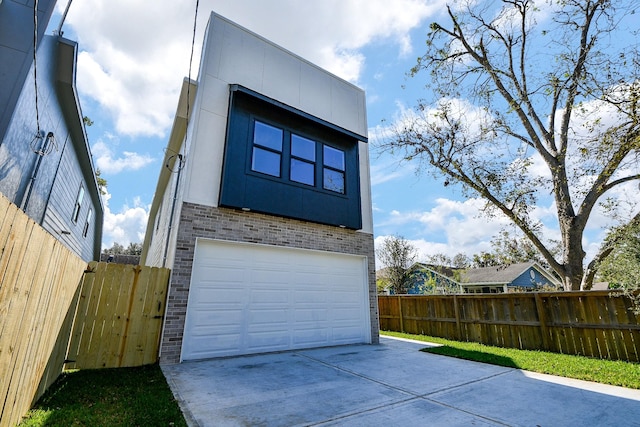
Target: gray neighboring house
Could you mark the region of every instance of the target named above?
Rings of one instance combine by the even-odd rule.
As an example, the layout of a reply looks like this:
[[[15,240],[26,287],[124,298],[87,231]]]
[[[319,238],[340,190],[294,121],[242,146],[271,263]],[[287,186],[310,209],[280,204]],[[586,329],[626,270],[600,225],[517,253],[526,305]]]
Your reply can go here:
[[[496,293],[507,292],[515,290],[533,290],[545,286],[554,288],[560,286],[560,282],[536,262],[528,262],[513,264],[471,269],[462,272],[460,284],[466,293]]]
[[[410,278],[409,294],[436,293],[500,293],[538,289],[542,287],[556,288],[560,286],[560,281],[536,262],[527,262],[507,265],[503,265],[479,268],[464,269],[436,266],[420,263],[416,263],[411,267]]]
[[[77,43],[58,36],[44,36],[44,31],[53,11],[55,0],[42,0],[38,2],[38,19],[37,54],[34,62],[34,7],[32,2],[5,0],[0,2],[0,192],[20,208],[31,218],[84,260],[96,260],[100,257],[103,215],[103,209],[75,85],[77,49]]]
[[[151,209],[140,263],[172,268],[160,354],[161,363],[355,343],[377,343],[379,338],[365,96],[364,91],[267,40],[214,13],[208,22],[197,82],[185,80],[183,86]]]

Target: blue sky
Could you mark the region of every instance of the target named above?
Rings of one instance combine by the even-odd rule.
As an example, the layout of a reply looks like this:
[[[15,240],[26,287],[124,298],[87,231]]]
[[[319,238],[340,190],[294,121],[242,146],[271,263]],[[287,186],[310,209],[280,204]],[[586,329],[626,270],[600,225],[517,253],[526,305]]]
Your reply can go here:
[[[363,88],[367,94],[368,123],[370,130],[372,192],[375,234],[377,241],[386,235],[399,234],[410,240],[420,251],[421,257],[437,253],[452,255],[462,251],[468,255],[490,249],[490,240],[508,221],[499,218],[489,219],[478,215],[483,201],[463,197],[455,188],[447,187],[424,171],[416,174],[416,163],[401,163],[395,158],[376,149],[376,136],[424,96],[425,74],[410,79],[406,74],[422,53],[429,23],[444,20],[445,0],[263,0],[200,0],[191,77],[196,78],[203,34],[209,14],[212,10],[346,79]],[[149,207],[151,203],[182,80],[188,74],[195,5],[195,1],[161,0],[85,0],[72,3],[63,28],[64,36],[79,42],[77,83],[83,112],[95,122],[87,131],[95,162],[108,182],[103,247],[142,241]],[[592,253],[596,250],[607,221],[603,217],[594,219],[585,247]],[[66,0],[60,0],[49,28],[57,28]],[[541,219],[550,213],[552,201],[543,201],[539,211]],[[548,237],[557,237],[551,225]]]

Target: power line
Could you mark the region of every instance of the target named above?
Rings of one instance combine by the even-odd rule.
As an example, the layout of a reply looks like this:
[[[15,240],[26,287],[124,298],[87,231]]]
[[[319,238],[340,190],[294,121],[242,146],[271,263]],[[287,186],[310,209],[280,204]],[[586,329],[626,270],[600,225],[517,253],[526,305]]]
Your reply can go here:
[[[38,28],[38,20],[37,16],[38,12],[38,0],[35,0],[34,4],[33,23],[34,28],[33,43],[33,62],[34,78],[35,100],[36,123],[37,129],[37,135],[40,135],[39,108],[38,110],[38,97],[37,74],[37,50]]]

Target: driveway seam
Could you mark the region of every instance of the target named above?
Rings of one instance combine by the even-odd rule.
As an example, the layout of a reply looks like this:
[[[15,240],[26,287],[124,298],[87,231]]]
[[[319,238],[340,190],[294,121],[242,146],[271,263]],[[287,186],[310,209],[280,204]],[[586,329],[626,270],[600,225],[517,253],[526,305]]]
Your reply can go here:
[[[514,368],[506,368],[507,370],[473,380],[447,387],[424,394],[420,394],[401,388],[362,374],[313,357],[302,353],[294,352],[297,355],[312,361],[337,370],[383,386],[387,388],[413,396],[407,399],[397,401],[384,404],[378,406],[332,418],[318,423],[306,424],[306,426],[319,426],[339,420],[378,410],[384,408],[407,403],[412,401],[421,399],[445,407],[482,419],[504,426],[509,426],[511,425],[489,417],[474,413],[464,409],[441,402],[430,397],[432,396],[447,391],[492,379],[513,372]]]

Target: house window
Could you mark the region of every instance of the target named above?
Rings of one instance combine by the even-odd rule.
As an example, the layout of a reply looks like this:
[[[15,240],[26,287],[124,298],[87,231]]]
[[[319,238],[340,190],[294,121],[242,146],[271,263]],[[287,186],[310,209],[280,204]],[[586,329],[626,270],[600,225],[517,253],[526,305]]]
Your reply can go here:
[[[341,150],[300,135],[285,127],[277,127],[255,119],[253,129],[253,139],[251,155],[251,170],[278,178],[288,177],[288,181],[316,187],[316,157],[322,155],[322,189],[338,193],[345,194],[345,152]],[[287,168],[283,169],[283,157]]]
[[[78,220],[78,219],[80,212],[81,206],[83,199],[85,190],[84,189],[82,185],[81,185],[78,192],[72,217],[72,220],[75,224]]]
[[[252,170],[258,172],[277,177],[281,177],[281,162],[283,143],[283,130],[256,120],[254,127],[253,147],[252,156]]]
[[[293,181],[313,186],[315,185],[315,169],[316,147],[316,142],[298,135],[292,133],[291,138],[291,150],[290,173],[290,179]]]
[[[86,237],[88,233],[89,228],[91,219],[92,219],[92,213],[93,215],[92,209],[89,209],[86,219],[83,231],[83,237]]]
[[[323,188],[335,192],[345,194],[345,158],[344,151],[325,145],[323,148]]]

